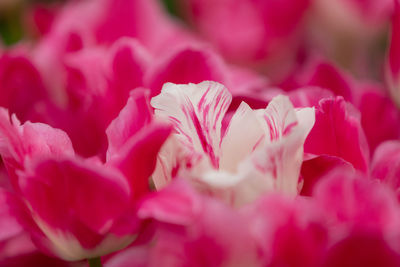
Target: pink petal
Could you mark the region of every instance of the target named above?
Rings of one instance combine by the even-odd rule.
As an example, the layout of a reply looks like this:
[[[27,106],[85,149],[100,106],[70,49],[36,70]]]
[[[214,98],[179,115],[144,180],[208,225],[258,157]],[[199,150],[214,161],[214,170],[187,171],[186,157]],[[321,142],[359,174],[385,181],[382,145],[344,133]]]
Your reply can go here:
[[[353,171],[338,169],[330,173],[319,182],[315,188],[313,196],[322,207],[328,211],[334,220],[346,229],[353,229],[359,231],[375,231],[383,233],[392,238],[399,236],[398,227],[400,219],[397,200],[393,192],[383,185],[378,182]]]
[[[27,122],[22,125],[22,131],[21,142],[23,142],[25,148],[29,156],[33,158],[37,155],[45,156],[46,155],[50,155],[55,158],[57,158],[66,155],[74,155],[74,150],[72,144],[67,134],[61,130],[52,128],[46,124],[38,123],[33,123]],[[26,140],[30,140],[30,142],[26,142]]]
[[[59,267],[78,267],[82,266],[80,262],[75,262],[65,261],[53,257],[47,256],[37,251],[29,253],[25,253],[25,254],[7,258],[3,259],[0,259],[0,266],[31,266],[52,267],[56,266]]]
[[[4,191],[5,190],[0,190],[0,242],[1,242],[17,235],[23,232],[23,228],[21,224],[17,220],[18,217],[14,208],[15,208],[14,204],[15,200],[14,201],[15,196],[11,195],[12,194]]]
[[[317,107],[321,99],[326,98],[333,97],[334,95],[330,90],[319,87],[313,86],[306,86],[308,87],[297,88],[297,89],[290,92],[288,96],[295,107]]]
[[[107,262],[104,266],[111,267],[124,267],[128,266],[133,267],[144,267],[148,266],[148,260],[150,255],[149,250],[147,247],[140,247],[136,246],[120,252],[115,255],[109,260]]]
[[[187,183],[182,180],[176,180],[164,189],[146,198],[139,208],[138,215],[140,218],[145,219],[152,218],[162,222],[183,225],[193,223],[200,208],[199,198],[197,194]]]
[[[124,37],[108,49],[100,48],[85,48],[78,52],[65,56],[66,70],[67,109],[57,110],[56,112],[48,111],[51,115],[53,124],[67,131],[70,135],[76,148],[78,153],[86,157],[97,155],[105,156],[106,142],[106,136],[103,132],[109,124],[118,114],[125,105],[131,90],[143,85],[143,76],[148,63],[148,53],[135,41]]]
[[[15,113],[24,121],[34,118],[37,113],[39,106],[44,104],[49,97],[38,69],[29,57],[16,51],[15,53],[10,52],[2,54],[0,57],[0,79],[1,89],[0,106],[8,108],[11,113]]]
[[[133,198],[138,199],[148,192],[149,192],[149,179],[155,169],[158,152],[168,137],[171,132],[171,128],[168,124],[157,122],[147,125],[135,135],[128,139],[121,150],[110,159],[106,164],[118,168],[127,178],[133,193]]]
[[[14,187],[14,189],[18,191],[18,184],[15,172],[24,168],[23,166],[26,161],[38,157],[45,157],[51,156],[57,158],[64,155],[73,155],[74,151],[71,142],[66,133],[58,129],[55,129],[45,124],[27,122],[22,125],[14,115],[10,120],[8,113],[5,109],[0,109],[0,154],[2,155],[5,165],[10,176],[11,182]]]
[[[108,146],[107,157],[108,159],[112,158],[126,143],[129,139],[141,130],[142,128],[151,123],[152,119],[152,113],[150,109],[149,100],[149,92],[143,89],[139,89],[132,92],[125,107],[121,111],[118,117],[111,122],[106,131],[109,147]]]
[[[334,245],[327,253],[326,258],[323,263],[323,266],[331,267],[348,266],[383,266],[381,267],[399,266],[400,262],[400,258],[397,252],[385,241],[383,237],[376,234],[361,234],[357,233],[347,237]]]
[[[30,12],[30,20],[29,22],[33,25],[29,27],[33,29],[30,29],[36,32],[35,33],[40,35],[42,36],[46,34],[50,31],[53,24],[56,16],[57,14],[57,8],[38,4],[34,6]]]
[[[264,197],[252,205],[246,207],[245,211],[247,215],[252,233],[258,244],[259,250],[263,258],[267,260],[270,264],[267,266],[317,266],[323,257],[326,249],[329,244],[329,234],[323,213],[316,203],[302,198],[291,199],[278,195],[273,194]]]
[[[400,178],[400,170],[399,166],[400,160],[400,142],[396,140],[385,142],[378,146],[375,151],[371,166],[371,175],[375,178],[377,178],[386,184],[388,184],[399,196]]]
[[[137,0],[133,1],[127,0],[119,0],[115,1],[105,0],[97,3],[100,9],[94,28],[96,38],[100,43],[107,44],[113,43],[122,37],[132,37],[137,39],[147,46],[154,48],[156,47],[157,39],[164,40],[171,30],[172,23],[166,15],[162,12],[161,5],[158,1],[151,0],[149,1]]]
[[[36,216],[50,228],[64,232],[69,232],[77,238],[85,246],[92,246],[98,241],[98,237],[94,238],[96,234],[100,234],[108,231],[114,222],[127,208],[130,202],[130,192],[128,184],[124,177],[118,172],[103,168],[99,165],[87,163],[82,160],[76,159],[64,159],[54,160],[44,160],[36,163],[28,169],[27,173],[22,174],[20,178],[20,184],[21,190],[32,211],[35,220]],[[85,240],[85,237],[94,239]]]
[[[369,166],[369,150],[363,130],[356,110],[347,104],[341,96],[334,99],[324,99],[320,101],[320,105],[316,110],[316,122],[305,143],[304,148],[304,152],[319,155],[330,155],[339,157],[351,163],[357,169],[367,173]]]
[[[184,47],[169,55],[151,68],[146,77],[146,86],[151,89],[151,95],[155,96],[159,94],[164,84],[168,82],[179,84],[198,83],[208,80],[212,81],[223,82],[224,78],[224,70],[220,59],[214,54],[211,51],[198,48]]]
[[[312,72],[306,83],[307,85],[312,86],[317,86],[323,88],[328,89],[338,96],[342,96],[348,101],[352,101],[353,97],[352,86],[350,79],[335,66],[327,62],[320,62],[315,66],[311,68]]]
[[[385,140],[396,139],[400,137],[400,112],[388,96],[384,95],[383,90],[376,90],[382,88],[377,88],[374,90],[368,90],[362,94],[359,106],[361,114],[361,122],[372,153],[378,145]],[[378,130],[375,123],[379,120],[379,128]]]
[[[310,196],[312,194],[314,187],[318,182],[321,179],[327,174],[334,169],[339,168],[343,168],[343,169],[347,168],[351,170],[354,169],[352,165],[346,161],[339,157],[332,156],[326,155],[322,155],[317,157],[303,161],[301,169],[301,176],[303,180],[303,186],[301,191],[301,195]]]
[[[10,121],[7,110],[1,109],[0,127],[2,155],[6,157],[12,157],[17,161],[22,164],[27,157],[44,156],[51,155],[57,157],[61,155],[70,155],[74,154],[72,144],[66,133],[61,130],[53,128],[45,124],[27,122],[21,125],[17,118],[13,115]]]
[[[179,180],[175,180],[172,184],[144,202],[139,214],[155,219],[158,223],[156,229],[157,238],[151,250],[150,262],[158,266],[171,262],[175,265],[202,266],[216,266],[237,264],[245,266],[256,266],[257,260],[255,244],[249,232],[245,218],[230,208],[211,198],[203,197]]]
[[[114,82],[113,86],[117,88],[120,91],[124,92],[128,92],[138,87],[143,86],[143,79],[145,71],[147,70],[150,59],[150,55],[148,53],[136,40],[127,38],[121,38],[112,46],[111,55],[111,63],[112,71]]]
[[[272,71],[280,70],[286,61],[290,61],[293,53],[297,47],[297,39],[294,35],[301,27],[305,12],[311,2],[308,0],[297,0],[277,1],[273,0],[263,1],[242,1],[238,2],[229,0],[216,2],[211,0],[205,1],[191,0],[183,6],[188,8],[184,12],[189,18],[200,34],[216,47],[226,58],[233,62],[254,67],[254,65],[265,65],[266,62],[281,62],[280,68],[275,68]],[[246,40],[252,40],[250,43]]]

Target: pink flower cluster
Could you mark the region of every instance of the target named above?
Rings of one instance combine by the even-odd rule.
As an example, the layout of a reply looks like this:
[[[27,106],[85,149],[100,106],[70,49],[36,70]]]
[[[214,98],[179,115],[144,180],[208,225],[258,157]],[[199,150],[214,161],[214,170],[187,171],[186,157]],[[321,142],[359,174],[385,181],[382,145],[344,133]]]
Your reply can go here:
[[[329,266],[400,266],[400,1],[389,0],[174,0],[176,17],[172,17],[158,0],[75,0],[56,5],[31,6],[26,15],[26,38],[12,47],[0,46],[0,266],[88,266],[124,267],[161,266]]]

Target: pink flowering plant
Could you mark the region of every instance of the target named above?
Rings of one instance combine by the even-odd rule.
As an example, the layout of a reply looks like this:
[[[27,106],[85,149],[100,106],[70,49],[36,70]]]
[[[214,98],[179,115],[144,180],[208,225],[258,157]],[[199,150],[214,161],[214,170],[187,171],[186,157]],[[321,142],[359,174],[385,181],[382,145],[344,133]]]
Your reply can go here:
[[[396,0],[218,0],[74,0],[39,3],[20,0],[0,6],[0,266],[140,267],[229,266],[275,267],[400,266],[400,2]],[[16,39],[3,30],[8,27],[22,36]]]

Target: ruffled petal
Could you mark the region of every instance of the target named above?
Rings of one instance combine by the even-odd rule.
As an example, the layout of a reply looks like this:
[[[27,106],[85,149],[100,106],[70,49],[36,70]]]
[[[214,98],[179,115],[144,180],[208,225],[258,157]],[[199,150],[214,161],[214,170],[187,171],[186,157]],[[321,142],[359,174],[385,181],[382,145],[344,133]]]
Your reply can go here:
[[[180,141],[186,149],[194,154],[198,154],[207,156],[211,165],[217,169],[219,165],[221,134],[221,122],[228,108],[231,101],[231,95],[225,87],[218,83],[206,81],[199,84],[177,85],[170,83],[165,84],[160,95],[152,99],[151,103],[155,110],[156,115],[162,117],[167,117],[173,124]]]

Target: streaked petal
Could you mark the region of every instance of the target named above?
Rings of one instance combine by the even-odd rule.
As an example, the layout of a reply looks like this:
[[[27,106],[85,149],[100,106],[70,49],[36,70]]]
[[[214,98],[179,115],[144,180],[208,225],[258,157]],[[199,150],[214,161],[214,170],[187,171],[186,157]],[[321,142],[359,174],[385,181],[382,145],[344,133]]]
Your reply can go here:
[[[169,83],[165,84],[160,95],[153,98],[150,102],[155,109],[155,114],[161,117],[166,117],[172,122],[180,140],[187,150],[206,155],[209,159],[212,166],[218,169],[219,163],[221,135],[221,121],[227,110],[231,101],[231,96],[227,89],[220,84],[213,82],[207,81],[199,84],[177,85]]]
[[[258,113],[262,125],[266,134],[266,142],[273,142],[278,140],[284,136],[289,134],[294,127],[298,124],[296,114],[292,104],[287,96],[279,95],[273,99],[269,104],[265,110],[259,110]]]

